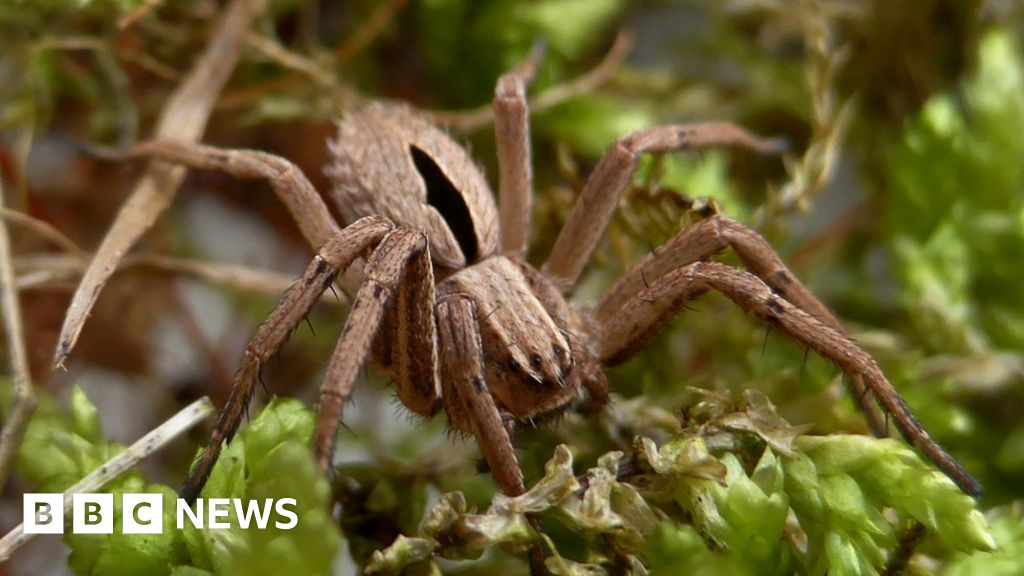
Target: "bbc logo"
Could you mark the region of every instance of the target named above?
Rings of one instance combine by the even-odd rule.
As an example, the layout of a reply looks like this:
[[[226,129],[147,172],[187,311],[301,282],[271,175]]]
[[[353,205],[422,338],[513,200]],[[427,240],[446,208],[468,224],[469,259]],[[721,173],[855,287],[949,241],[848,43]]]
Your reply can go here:
[[[243,529],[254,527],[261,530],[270,527],[285,530],[293,529],[298,524],[297,503],[294,498],[251,500],[221,498],[197,499],[192,505],[179,497],[175,502],[175,527],[180,530],[190,525],[196,528],[227,529],[237,526]],[[115,526],[114,494],[92,493],[80,493],[72,495],[71,524],[72,534],[113,534]],[[125,493],[121,496],[121,517],[120,532],[127,534],[161,534],[164,529],[164,498],[161,494]],[[27,493],[23,500],[23,529],[25,534],[63,534],[65,529],[65,502],[63,494],[41,493]]]
[[[78,534],[112,534],[114,527],[114,494],[92,493],[82,493],[72,495],[72,532]],[[29,534],[62,534],[64,530],[64,498],[63,494],[37,493],[24,494],[23,505],[24,533]],[[163,532],[163,497],[159,494],[126,494],[122,494],[122,521],[121,532],[129,534],[158,534]]]

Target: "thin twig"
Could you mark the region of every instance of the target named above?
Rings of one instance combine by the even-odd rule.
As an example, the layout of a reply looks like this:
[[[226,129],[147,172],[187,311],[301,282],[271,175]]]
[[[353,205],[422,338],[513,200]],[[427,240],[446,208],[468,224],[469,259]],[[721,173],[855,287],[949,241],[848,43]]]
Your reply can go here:
[[[0,432],[0,491],[4,485],[8,475],[10,465],[20,443],[29,419],[36,405],[36,401],[31,381],[22,325],[18,290],[15,284],[10,239],[5,221],[0,217],[0,291],[2,298],[1,305],[5,321],[4,325],[11,360],[15,398],[11,413]],[[3,186],[0,180],[0,207],[4,206]]]
[[[897,548],[893,552],[889,559],[882,576],[898,576],[904,573],[917,547],[922,541],[927,533],[925,526],[919,522],[915,521],[909,528],[900,535]]]
[[[771,9],[792,11],[798,19],[807,53],[804,75],[812,105],[811,142],[799,160],[787,160],[786,166],[790,179],[775,195],[762,217],[770,219],[782,217],[796,211],[807,211],[812,198],[818,194],[833,177],[842,144],[853,110],[854,99],[850,98],[837,107],[836,79],[845,59],[844,50],[833,47],[831,24],[828,13],[819,0],[800,0],[800,9],[793,10],[790,4],[777,4]]]
[[[226,91],[214,106],[217,111],[233,110],[253,103],[264,98],[272,92],[294,92],[300,89],[308,90],[311,79],[314,85],[328,94],[335,113],[339,113],[361,102],[363,98],[350,86],[346,84],[329,68],[309,57],[291,50],[272,39],[258,34],[251,34],[247,42],[263,56],[275,62],[288,72],[269,79],[249,84],[232,91]]]
[[[262,269],[230,263],[204,261],[157,254],[142,253],[125,259],[125,267],[138,267],[195,277],[204,281],[248,292],[279,296],[297,280],[294,276]]]
[[[296,280],[292,275],[230,263],[189,259],[152,253],[138,253],[125,258],[114,274],[137,268],[148,269],[158,272],[192,277],[209,283],[245,292],[275,296],[280,296]],[[87,261],[70,256],[39,255],[17,258],[14,266],[19,272],[15,283],[20,290],[37,290],[65,284],[80,277],[86,268]],[[336,305],[347,306],[347,299],[341,298],[327,300]]]
[[[170,82],[178,82],[182,80],[182,73],[173,67],[144,52],[128,52],[119,55],[125,63],[131,63],[161,79]]]
[[[210,337],[200,324],[195,310],[186,300],[183,283],[176,281],[171,281],[171,297],[174,308],[174,315],[185,331],[193,349],[204,357],[210,368],[208,381],[211,394],[218,404],[222,406],[229,396],[233,374],[230,362],[224,356],[224,346],[215,345]],[[235,324],[228,321],[229,326]]]
[[[124,31],[146,15],[159,5],[163,0],[145,0],[144,2],[120,19],[117,24],[119,31]]]
[[[399,11],[407,4],[409,0],[391,0],[379,5],[363,25],[342,44],[338,48],[335,53],[335,57],[339,65],[346,63],[363,50],[374,40],[378,37]]]
[[[335,88],[338,84],[338,79],[327,69],[308,57],[290,50],[272,38],[256,33],[251,33],[247,39],[248,44],[262,55],[278,63],[282,68],[294,71],[312,79],[320,86],[327,88]]]
[[[856,232],[872,217],[873,211],[867,202],[860,202],[833,219],[817,232],[804,240],[790,252],[787,258],[793,269],[809,268],[812,261],[841,243],[850,235]]]
[[[123,258],[119,269],[142,268],[161,272],[191,276],[204,281],[247,292],[275,295],[281,295],[294,281],[294,277],[278,272],[229,263],[190,259],[151,253],[140,253]],[[14,260],[14,269],[19,272],[15,284],[19,290],[37,289],[58,282],[64,282],[80,277],[86,268],[91,256],[51,224],[21,212],[0,207],[0,219],[21,226],[60,247],[67,255],[50,255],[24,256]]]
[[[64,492],[64,508],[66,513],[71,507],[74,494],[96,492],[140,461],[148,456],[210,415],[214,409],[209,397],[203,397],[188,406],[99,467]],[[0,564],[6,561],[16,549],[30,540],[34,535],[24,533],[23,525],[19,525],[0,539]]]
[[[620,31],[608,52],[599,64],[587,72],[569,82],[554,86],[541,93],[531,100],[531,113],[549,109],[573,98],[589,93],[609,80],[614,71],[623,63],[632,46],[632,37],[627,31]],[[476,109],[467,111],[432,111],[426,112],[433,121],[461,132],[469,132],[491,123],[493,119],[493,109],[489,103]]]
[[[633,45],[633,39],[629,32],[622,30],[617,34],[612,46],[609,51],[597,66],[570,82],[552,87],[541,93],[534,99],[533,104],[538,110],[548,109],[571,99],[591,92],[599,87],[609,80],[611,76],[620,66],[631,50]]]
[[[123,257],[172,202],[186,173],[186,168],[161,162],[151,162],[118,215],[92,261],[72,299],[62,328],[54,358],[54,365],[61,368],[80,335],[82,328],[104,285]],[[263,10],[265,3],[259,0],[233,0],[208,47],[188,76],[171,96],[160,117],[155,134],[157,138],[192,142],[197,141],[204,131],[215,101],[236,65],[255,17]]]
[[[259,294],[280,295],[295,281],[294,277],[283,273],[231,263],[191,259],[152,253],[139,253],[124,258],[117,271],[139,268],[187,276],[232,289]],[[21,226],[60,247],[67,254],[61,255],[46,254],[22,256],[13,260],[16,274],[15,286],[20,290],[30,290],[51,287],[56,283],[64,283],[81,277],[86,269],[91,256],[55,227],[44,221],[18,211],[0,207],[0,219]],[[330,301],[342,306],[348,306],[348,300],[340,297]]]
[[[25,228],[57,246],[70,255],[86,260],[89,258],[89,254],[83,250],[61,231],[49,223],[19,211],[0,206],[0,219]]]

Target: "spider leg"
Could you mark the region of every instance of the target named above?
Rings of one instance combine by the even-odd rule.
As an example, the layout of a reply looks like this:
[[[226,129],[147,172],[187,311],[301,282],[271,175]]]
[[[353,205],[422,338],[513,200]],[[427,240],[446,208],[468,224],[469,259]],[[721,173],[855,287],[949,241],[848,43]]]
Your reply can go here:
[[[440,389],[438,370],[436,326],[433,307],[435,296],[433,269],[430,259],[421,255],[411,261],[398,284],[392,302],[387,308],[377,333],[374,351],[374,358],[385,363],[384,371],[392,378],[397,397],[404,406],[414,413],[424,417],[431,417],[439,409]]]
[[[378,244],[394,227],[388,220],[378,217],[368,217],[359,220],[338,232],[321,248],[303,274],[285,293],[281,301],[266,320],[261,324],[247,346],[233,381],[229,397],[217,420],[209,441],[193,467],[180,496],[191,502],[199,495],[209,476],[225,441],[230,441],[237,429],[252,396],[262,365],[281,348],[291,333],[306,316],[339,274],[367,250]]]
[[[496,149],[499,168],[499,220],[502,252],[522,255],[527,251],[530,226],[530,208],[532,192],[532,167],[531,162],[529,113],[525,88],[534,76],[542,51],[539,44],[532,52],[526,62],[500,77],[496,85],[492,106],[494,115]]]
[[[602,299],[597,309],[598,321],[605,321],[612,315],[617,313],[628,299],[645,290],[653,282],[682,266],[707,258],[729,247],[738,255],[746,268],[766,283],[778,294],[797,307],[844,336],[846,331],[828,308],[807,289],[785,265],[767,241],[754,231],[723,215],[715,215],[685,229],[646,257],[615,282]],[[884,420],[875,407],[861,378],[851,374],[849,384],[874,434],[881,437],[888,436]]]
[[[475,304],[467,297],[458,294],[442,298],[436,306],[440,348],[443,394],[446,411],[454,427],[471,429],[499,487],[506,495],[517,496],[525,492],[524,479],[507,429],[484,379],[482,342],[479,331]]]
[[[326,370],[320,390],[320,399],[313,444],[315,457],[321,472],[329,468],[338,426],[344,405],[351,394],[358,371],[365,363],[392,296],[403,289],[401,285],[408,269],[430,267],[426,238],[422,232],[404,228],[397,228],[386,235],[369,258],[364,269],[366,279],[357,292],[344,326]],[[411,381],[424,387],[416,391],[423,396],[421,403],[431,406],[436,403],[436,386],[433,379],[434,370],[428,370],[421,378]],[[435,357],[431,349],[426,351],[423,357]],[[429,274],[421,277],[422,282],[432,280]],[[410,370],[423,368],[410,365]],[[429,336],[424,333],[411,338]]]
[[[609,387],[607,378],[602,367],[597,363],[590,363],[583,367],[583,376],[581,381],[588,394],[586,403],[582,407],[585,412],[593,414],[601,412],[607,407],[609,400]]]
[[[484,353],[474,302],[464,294],[454,294],[442,298],[436,305],[437,321],[440,347],[444,410],[453,426],[471,429],[488,464],[492,475],[502,492],[508,496],[518,496],[526,491],[522,472],[512,444],[513,421],[502,417],[485,382],[483,361]],[[542,576],[548,574],[544,561],[544,549],[538,542],[530,548],[530,575]],[[539,534],[540,528],[535,518],[527,518],[530,524]]]
[[[980,494],[980,486],[960,464],[933,440],[918,422],[872,358],[846,335],[788,301],[754,274],[716,262],[696,262],[660,275],[650,286],[627,298],[614,315],[603,309],[597,333],[602,339],[599,346],[601,360],[611,364],[623,360],[667,324],[686,302],[712,290],[722,293],[745,311],[778,328],[792,339],[813,350],[839,367],[852,378],[861,380],[893,420],[907,441],[918,448],[964,491],[973,495]]]
[[[613,144],[601,159],[587,181],[555,243],[543,271],[566,293],[573,288],[616,209],[622,195],[627,188],[636,165],[638,155],[645,152],[660,152],[730,146],[749,149],[762,153],[779,153],[784,147],[782,141],[760,139],[732,124],[726,123],[699,123],[701,124],[657,126],[629,134]]]
[[[151,157],[187,166],[192,168],[224,172],[238,179],[262,179],[267,181],[274,192],[286,207],[311,247],[321,247],[340,230],[325,202],[300,169],[288,160],[272,154],[251,150],[234,150],[170,140],[151,140],[139,144],[127,152],[127,157]]]

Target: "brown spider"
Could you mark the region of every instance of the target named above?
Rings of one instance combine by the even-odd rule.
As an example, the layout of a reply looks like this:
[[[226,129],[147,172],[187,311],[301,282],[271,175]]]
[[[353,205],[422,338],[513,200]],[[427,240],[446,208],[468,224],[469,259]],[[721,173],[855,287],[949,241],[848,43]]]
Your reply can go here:
[[[885,433],[871,397],[891,416],[900,431],[966,492],[977,495],[980,486],[921,427],[871,357],[849,338],[835,317],[789,271],[763,237],[725,216],[713,215],[684,230],[636,264],[612,286],[593,309],[582,309],[566,301],[614,213],[641,153],[732,146],[769,154],[779,151],[778,142],[759,139],[728,123],[656,126],[625,136],[612,145],[590,176],[542,270],[533,269],[523,258],[529,234],[532,183],[526,86],[536,69],[533,59],[499,79],[493,103],[500,181],[497,208],[485,180],[463,147],[407,107],[375,103],[344,117],[330,148],[334,159],[325,170],[333,182],[332,197],[348,225],[340,229],[304,175],[287,160],[258,151],[233,151],[161,140],[140,144],[132,154],[269,181],[319,253],[253,337],[245,351],[226,406],[182,493],[193,499],[203,487],[224,441],[231,439],[250,400],[261,365],[274,354],[337,277],[352,268],[360,283],[321,386],[314,450],[320,470],[328,470],[339,420],[359,371],[369,357],[394,381],[398,398],[410,411],[428,418],[443,408],[453,429],[474,435],[501,491],[513,496],[524,492],[524,480],[510,439],[517,424],[568,408],[586,390],[593,405],[602,406],[608,395],[604,369],[628,359],[690,301],[712,289],[843,369],[876,432]],[[746,270],[707,260],[727,247],[735,250]]]

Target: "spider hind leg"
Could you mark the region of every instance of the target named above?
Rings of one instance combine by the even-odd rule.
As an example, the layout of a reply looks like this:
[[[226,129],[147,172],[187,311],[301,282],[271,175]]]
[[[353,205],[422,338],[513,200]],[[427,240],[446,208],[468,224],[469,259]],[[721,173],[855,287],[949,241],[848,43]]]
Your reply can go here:
[[[780,296],[760,278],[746,271],[715,262],[695,262],[662,275],[647,288],[629,298],[616,314],[604,316],[599,333],[604,337],[600,346],[602,360],[610,363],[629,355],[663,326],[666,319],[678,312],[687,301],[713,290],[723,294],[743,310],[776,327],[793,340],[813,350],[839,367],[854,380],[862,382],[888,414],[907,441],[921,450],[925,455],[966,493],[977,496],[981,489],[975,479],[950,455],[930,437],[905,404],[872,357],[847,336]]]

